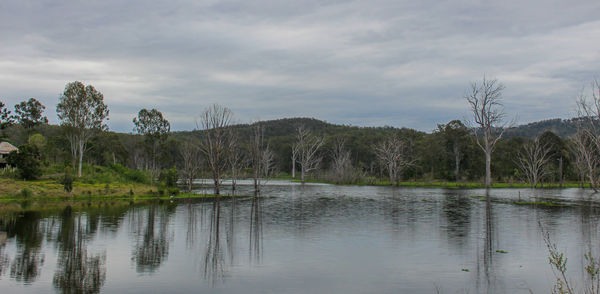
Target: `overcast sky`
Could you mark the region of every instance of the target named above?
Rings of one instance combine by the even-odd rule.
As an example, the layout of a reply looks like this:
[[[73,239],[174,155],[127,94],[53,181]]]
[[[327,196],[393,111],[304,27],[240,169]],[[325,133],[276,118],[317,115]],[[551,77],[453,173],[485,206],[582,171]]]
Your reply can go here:
[[[237,122],[293,117],[312,117],[339,124],[408,127],[430,132],[437,124],[468,117],[468,108],[464,95],[471,81],[480,80],[483,75],[497,79],[505,85],[504,102],[507,114],[522,123],[551,118],[569,118],[575,113],[575,97],[600,74],[600,0],[414,1],[369,1],[257,0],[223,1],[177,0],[159,1],[1,0],[0,5],[0,100],[11,106],[33,96],[47,106],[47,115],[52,123],[57,123],[55,108],[66,83],[77,80],[93,85],[103,93],[110,110],[109,126],[112,130],[130,132],[133,127],[131,120],[141,108],[156,108],[163,112],[175,131],[195,128],[195,118],[208,104],[219,103],[232,109]]]

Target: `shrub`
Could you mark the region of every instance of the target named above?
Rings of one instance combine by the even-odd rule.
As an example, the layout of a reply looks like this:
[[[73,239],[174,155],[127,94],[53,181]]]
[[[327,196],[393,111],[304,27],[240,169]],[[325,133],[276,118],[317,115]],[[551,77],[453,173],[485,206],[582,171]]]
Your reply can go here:
[[[64,175],[61,181],[61,184],[63,184],[65,192],[71,193],[72,189],[73,179],[70,168],[66,168],[64,174]]]
[[[31,180],[38,178],[41,174],[39,155],[39,151],[35,146],[26,144],[21,146],[18,152],[14,151],[10,152],[6,160],[7,163],[13,166],[17,167],[20,179]]]
[[[20,190],[18,194],[20,197],[27,198],[31,197],[33,194],[33,192],[29,189],[26,187]]]
[[[178,179],[178,174],[176,169],[174,168],[170,168],[172,169],[168,169],[161,171],[159,178],[160,183],[165,185],[167,187],[176,187],[176,186]]]
[[[169,195],[178,195],[180,192],[179,188],[175,187],[171,187],[167,189]]]

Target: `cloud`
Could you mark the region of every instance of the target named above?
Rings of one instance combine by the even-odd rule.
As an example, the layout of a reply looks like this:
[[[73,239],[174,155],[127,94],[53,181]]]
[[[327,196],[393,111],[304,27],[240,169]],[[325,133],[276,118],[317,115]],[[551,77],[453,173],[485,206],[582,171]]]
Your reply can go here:
[[[470,82],[483,76],[496,77],[506,85],[505,104],[508,115],[517,114],[523,122],[571,115],[575,106],[574,99],[584,85],[597,76],[600,63],[600,31],[600,3],[584,0],[567,3],[560,1],[413,1],[282,1],[268,0],[246,1],[63,1],[5,1],[0,4],[0,36],[3,41],[0,51],[0,96],[10,106],[34,95],[46,104],[51,121],[55,122],[54,107],[66,83],[77,80],[93,85],[103,93],[111,111],[110,128],[120,131],[132,130],[131,120],[140,108],[157,108],[165,113],[175,130],[195,128],[194,118],[208,105],[217,103],[230,107],[241,122],[290,116],[307,116],[344,124],[405,126],[427,131],[442,123],[469,115],[463,95]]]

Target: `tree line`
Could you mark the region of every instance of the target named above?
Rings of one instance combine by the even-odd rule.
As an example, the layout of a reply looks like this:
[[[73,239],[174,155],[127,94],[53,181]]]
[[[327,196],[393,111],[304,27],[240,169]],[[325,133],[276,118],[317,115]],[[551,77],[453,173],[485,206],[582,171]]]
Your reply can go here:
[[[470,121],[455,120],[439,125],[430,133],[403,128],[383,127],[358,127],[329,124],[319,120],[302,118],[259,121],[249,124],[232,124],[233,114],[229,108],[213,104],[200,112],[195,131],[171,132],[169,120],[157,109],[141,109],[132,121],[132,133],[116,133],[108,130],[109,109],[101,92],[92,86],[76,81],[67,84],[56,108],[60,125],[49,125],[47,117],[43,114],[46,107],[33,97],[16,105],[13,112],[0,100],[0,137],[20,147],[20,153],[12,155],[12,160],[22,172],[21,178],[37,178],[40,173],[23,171],[39,165],[69,166],[81,178],[83,165],[121,166],[148,172],[151,184],[169,177],[171,183],[178,181],[191,191],[195,178],[212,178],[216,195],[221,193],[221,183],[224,178],[230,179],[235,190],[239,177],[253,179],[255,190],[259,191],[265,180],[275,175],[297,178],[301,181],[314,180],[348,184],[354,183],[399,185],[404,181],[439,181],[478,182],[488,186],[493,182],[517,183],[526,182],[534,188],[551,182],[562,186],[565,181],[589,185],[595,190],[600,189],[600,100],[597,81],[592,86],[591,95],[581,95],[578,100],[579,116],[571,121],[575,127],[575,135],[563,139],[549,129],[535,138],[520,137],[502,108],[504,85],[497,80],[484,78],[480,81],[472,82],[464,97],[473,114]]]

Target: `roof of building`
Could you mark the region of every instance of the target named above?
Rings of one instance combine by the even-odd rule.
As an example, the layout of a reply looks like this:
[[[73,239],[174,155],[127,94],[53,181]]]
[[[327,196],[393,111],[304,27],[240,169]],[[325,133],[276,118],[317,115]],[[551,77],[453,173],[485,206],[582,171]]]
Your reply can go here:
[[[18,151],[18,148],[7,142],[0,142],[0,154],[7,154],[11,152],[12,151]]]

